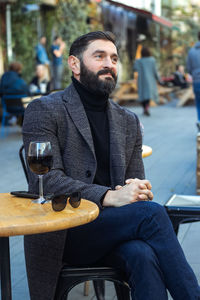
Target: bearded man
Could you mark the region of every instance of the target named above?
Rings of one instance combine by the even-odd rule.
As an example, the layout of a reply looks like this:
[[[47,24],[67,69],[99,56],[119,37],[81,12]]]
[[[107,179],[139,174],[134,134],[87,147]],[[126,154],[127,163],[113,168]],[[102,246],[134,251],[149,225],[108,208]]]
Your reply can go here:
[[[25,237],[25,255],[31,300],[47,300],[54,299],[56,284],[63,261],[75,266],[91,265],[101,263],[119,267],[126,276],[131,289],[132,299],[149,300],[168,300],[166,289],[168,289],[175,300],[183,299],[192,300],[200,298],[200,290],[194,274],[187,262],[164,208],[155,202],[149,201],[153,199],[150,182],[144,178],[144,169],[142,159],[142,137],[138,117],[133,113],[121,107],[110,100],[109,95],[115,88],[117,76],[118,53],[113,36],[106,32],[97,31],[81,36],[74,41],[70,49],[68,64],[73,73],[72,84],[63,91],[38,99],[29,104],[26,110],[23,129],[23,135],[26,152],[31,141],[35,140],[39,141],[46,140],[51,142],[53,150],[53,166],[49,173],[44,175],[44,193],[62,194],[76,192],[80,192],[82,197],[96,203],[99,207],[100,213],[96,220],[88,224],[71,229],[58,232]],[[33,193],[38,192],[38,183],[36,174],[29,173],[29,190]]]

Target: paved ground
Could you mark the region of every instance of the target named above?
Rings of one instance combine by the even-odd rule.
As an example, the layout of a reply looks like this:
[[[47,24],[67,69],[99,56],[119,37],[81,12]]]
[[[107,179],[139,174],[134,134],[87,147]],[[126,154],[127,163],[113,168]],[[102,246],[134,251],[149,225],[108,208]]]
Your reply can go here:
[[[177,108],[175,100],[166,105],[151,108],[152,117],[146,117],[142,116],[140,107],[131,105],[126,107],[136,112],[144,126],[144,143],[153,147],[153,155],[144,159],[146,173],[146,177],[152,182],[155,201],[164,204],[173,193],[189,195],[196,195],[196,128],[195,124],[196,118],[195,106],[189,106]],[[26,182],[18,157],[18,150],[22,142],[20,127],[9,128],[9,134],[4,138],[0,138],[0,192],[9,192],[13,190],[27,190]],[[11,255],[13,300],[29,300],[23,250],[23,237],[11,237]],[[200,250],[200,238],[199,233],[200,227],[200,223],[182,224],[179,234],[179,238],[189,262],[193,268],[200,283],[200,260],[199,256]],[[69,300],[95,299],[92,287],[90,283],[90,293],[88,297],[83,297],[83,289],[81,285],[74,289],[69,296]],[[106,288],[106,300],[116,299],[112,284],[108,284]]]

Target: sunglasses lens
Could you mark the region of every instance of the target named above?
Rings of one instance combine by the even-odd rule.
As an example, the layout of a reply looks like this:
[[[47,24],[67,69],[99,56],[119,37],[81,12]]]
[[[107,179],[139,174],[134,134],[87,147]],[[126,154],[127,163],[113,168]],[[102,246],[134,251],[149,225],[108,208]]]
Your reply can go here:
[[[64,195],[57,195],[59,196],[54,196],[52,200],[52,207],[54,211],[62,211],[66,206],[67,201],[67,197]]]
[[[76,208],[80,206],[81,201],[81,197],[80,192],[75,192],[71,194],[69,200],[70,205],[74,208]]]

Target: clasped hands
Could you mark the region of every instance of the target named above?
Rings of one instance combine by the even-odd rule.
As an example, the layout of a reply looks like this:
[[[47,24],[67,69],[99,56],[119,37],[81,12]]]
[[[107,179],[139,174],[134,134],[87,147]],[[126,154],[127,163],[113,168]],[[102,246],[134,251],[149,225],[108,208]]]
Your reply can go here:
[[[103,201],[103,206],[113,206],[117,207],[139,201],[145,201],[152,200],[153,198],[153,194],[151,191],[151,187],[152,189],[151,183],[147,180],[145,179],[143,180],[135,178],[136,179],[128,179],[124,182],[127,183],[123,186],[119,185],[115,187],[115,190],[109,190],[106,194]]]

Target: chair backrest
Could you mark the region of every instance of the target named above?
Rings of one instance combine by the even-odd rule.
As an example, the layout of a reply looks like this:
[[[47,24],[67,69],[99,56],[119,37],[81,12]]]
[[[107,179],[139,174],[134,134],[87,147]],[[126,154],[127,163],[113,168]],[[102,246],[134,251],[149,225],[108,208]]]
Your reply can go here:
[[[28,177],[27,165],[26,163],[25,156],[25,152],[24,145],[22,145],[19,150],[19,155],[20,159],[23,169],[27,182],[27,183],[29,182]]]
[[[3,95],[1,98],[2,107],[6,112],[11,113],[19,112],[19,108],[22,109],[24,108],[22,100],[22,98],[26,97],[28,95]]]

